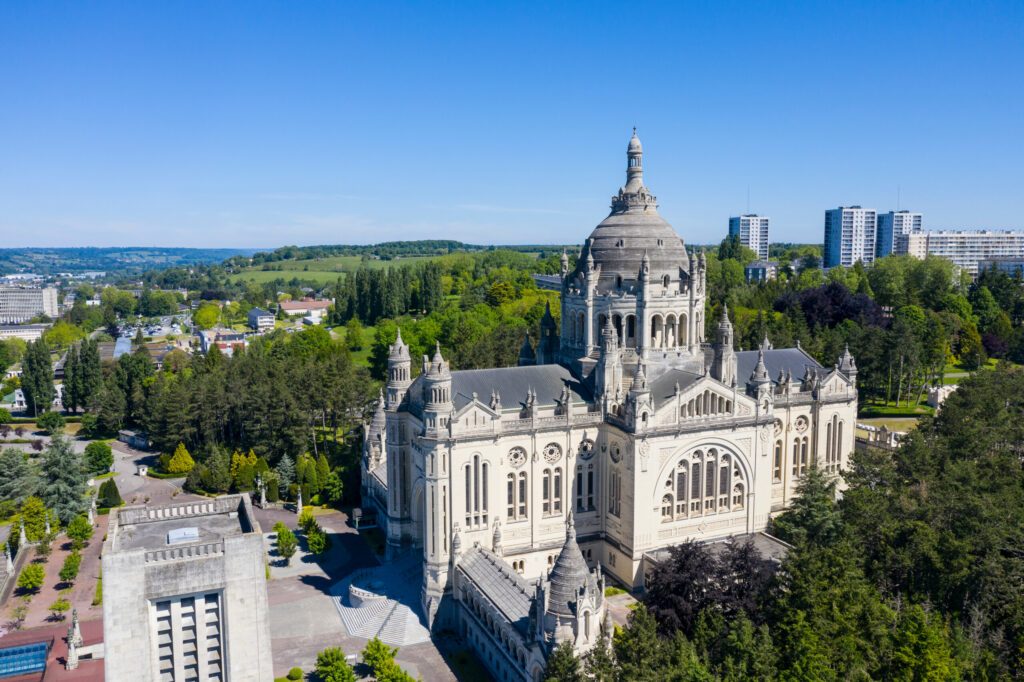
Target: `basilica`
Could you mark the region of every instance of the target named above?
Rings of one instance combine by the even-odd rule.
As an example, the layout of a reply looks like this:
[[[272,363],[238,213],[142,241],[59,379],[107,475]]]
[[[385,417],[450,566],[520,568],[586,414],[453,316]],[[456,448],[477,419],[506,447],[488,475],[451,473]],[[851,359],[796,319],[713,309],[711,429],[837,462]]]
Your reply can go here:
[[[708,326],[705,255],[691,251],[658,212],[656,198],[644,184],[643,148],[635,132],[627,147],[626,182],[612,198],[610,213],[587,238],[574,268],[562,256],[560,328],[548,309],[535,344],[525,339],[517,367],[453,371],[440,348],[418,360],[419,374],[414,379],[409,349],[399,336],[390,350],[387,381],[365,439],[362,467],[363,505],[375,510],[387,536],[389,555],[423,553],[422,608],[429,626],[457,631],[475,650],[497,680],[540,680],[550,650],[566,640],[582,655],[604,635],[606,581],[638,592],[659,551],[688,540],[707,542],[764,531],[771,515],[788,507],[800,478],[813,466],[838,474],[853,449],[857,397],[855,362],[847,350],[832,367],[824,367],[799,348],[774,348],[766,338],[757,349],[737,350],[726,307]]]

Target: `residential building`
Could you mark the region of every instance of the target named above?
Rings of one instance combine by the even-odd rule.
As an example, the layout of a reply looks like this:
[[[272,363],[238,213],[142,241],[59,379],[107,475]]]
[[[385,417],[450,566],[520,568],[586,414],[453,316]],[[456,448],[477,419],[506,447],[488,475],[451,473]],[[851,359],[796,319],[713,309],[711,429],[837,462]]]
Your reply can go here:
[[[837,266],[849,267],[860,261],[866,265],[873,262],[875,255],[876,211],[859,206],[841,207],[825,211],[824,244],[824,267],[829,268]]]
[[[253,515],[248,493],[200,501],[150,507],[138,506],[112,510],[102,554],[103,588],[103,621],[106,681],[147,680],[246,682],[273,682],[273,673],[265,567],[266,557],[261,526]]]
[[[758,260],[747,264],[744,269],[745,278],[748,283],[753,282],[763,282],[776,279],[779,269],[779,263],[775,261]]]
[[[635,134],[628,144],[626,183],[612,199],[611,213],[591,232],[573,269],[564,255],[560,271],[560,328],[549,309],[541,318],[539,340],[523,339],[517,367],[454,371],[439,347],[421,360],[421,372],[413,379],[411,351],[399,335],[389,350],[386,384],[365,434],[361,465],[363,503],[384,527],[389,558],[412,552],[422,557],[421,607],[431,628],[454,630],[476,653],[495,679],[531,682],[542,678],[546,657],[563,641],[581,655],[597,643],[606,608],[602,588],[605,574],[633,590],[643,591],[645,568],[665,548],[692,540],[705,541],[764,532],[772,515],[790,506],[802,479],[814,466],[838,476],[853,451],[857,402],[856,365],[848,350],[828,368],[799,348],[774,348],[767,338],[758,349],[736,351],[733,326],[723,305],[712,339],[706,339],[707,259],[686,250],[681,236],[658,214],[656,198],[644,184],[642,144]]]
[[[747,214],[736,217],[729,217],[729,236],[738,236],[742,245],[754,251],[760,260],[767,260],[769,251],[769,226],[770,218],[766,216],[760,216],[756,214]]]
[[[1015,258],[992,258],[980,260],[978,264],[979,273],[983,271],[994,269],[1010,276],[1024,278],[1024,257],[1019,257]]]
[[[923,214],[904,210],[887,212],[877,215],[875,258],[881,258],[894,253],[897,238],[915,232],[921,232],[923,228]]]
[[[223,328],[215,328],[199,332],[200,344],[201,353],[207,353],[215,346],[224,354],[230,356],[237,349],[244,349],[249,345],[245,333]]]
[[[50,287],[37,288],[33,287],[9,286],[0,286],[0,324],[16,324],[27,321],[35,317],[42,315],[55,319],[59,314],[57,289]]]
[[[1024,231],[994,230],[933,230],[907,234],[900,237],[896,243],[896,252],[908,254],[923,259],[927,254],[942,257],[953,262],[958,268],[967,272],[973,277],[977,276],[980,262],[995,259],[1024,259]]]
[[[251,328],[258,332],[262,332],[268,330],[273,329],[275,325],[275,317],[273,313],[262,309],[253,307],[248,313],[248,323]]]
[[[316,300],[305,298],[298,301],[284,301],[279,304],[281,310],[288,316],[297,316],[313,318],[318,323],[333,304],[333,300]]]
[[[28,341],[35,341],[42,337],[43,333],[51,326],[48,324],[23,324],[21,325],[0,325],[0,340],[11,338],[19,338]]]

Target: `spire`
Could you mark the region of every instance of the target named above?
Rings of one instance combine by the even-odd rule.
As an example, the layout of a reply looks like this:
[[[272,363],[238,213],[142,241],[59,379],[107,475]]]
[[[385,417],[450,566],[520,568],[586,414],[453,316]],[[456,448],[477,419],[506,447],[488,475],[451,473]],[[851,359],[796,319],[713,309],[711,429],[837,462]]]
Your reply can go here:
[[[560,260],[560,272],[563,278],[568,274],[569,270],[569,259],[566,251],[563,247],[563,249]]]
[[[772,350],[773,346],[770,341],[766,333],[764,337],[760,346],[762,350]]]
[[[435,352],[431,362],[438,365],[443,364],[444,360],[442,355],[439,341],[435,341]]]
[[[545,311],[542,317],[541,326],[554,329],[556,326],[550,307],[550,301],[547,301],[545,305]]]
[[[630,391],[632,392],[638,393],[647,391],[647,382],[644,367],[642,363],[638,363],[636,372],[634,375]]]
[[[750,384],[758,385],[768,383],[771,381],[764,361],[764,351],[763,347],[758,352],[758,356],[757,363],[749,379]]]
[[[397,360],[404,359],[409,359],[409,348],[407,344],[405,344],[401,336],[400,327],[397,331],[396,341],[389,347],[389,359],[393,359]]]
[[[536,364],[536,355],[531,343],[530,342],[529,334],[528,333],[524,335],[524,339],[520,349],[518,360],[519,366],[530,366]]]

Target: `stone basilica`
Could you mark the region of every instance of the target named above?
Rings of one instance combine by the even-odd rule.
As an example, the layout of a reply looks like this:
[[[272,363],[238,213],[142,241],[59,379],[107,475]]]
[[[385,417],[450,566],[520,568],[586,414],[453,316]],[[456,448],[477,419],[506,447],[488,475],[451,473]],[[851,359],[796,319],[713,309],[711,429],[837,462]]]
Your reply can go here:
[[[591,233],[573,270],[563,255],[561,273],[561,330],[547,310],[536,347],[524,341],[518,367],[453,371],[439,349],[422,359],[420,375],[413,379],[410,353],[400,335],[390,350],[387,384],[366,435],[362,472],[364,505],[377,511],[392,557],[410,551],[423,553],[422,608],[430,627],[454,630],[474,647],[497,680],[540,680],[549,651],[564,640],[583,654],[603,635],[605,579],[641,591],[646,573],[664,548],[687,540],[710,541],[764,530],[771,515],[787,507],[800,477],[813,465],[838,473],[852,451],[856,410],[856,365],[847,351],[832,368],[825,368],[799,348],[774,349],[766,338],[758,350],[735,351],[732,325],[724,307],[710,344],[705,340],[706,266],[704,255],[686,251],[682,240],[658,213],[656,199],[643,183],[643,148],[635,133],[628,145],[626,183],[611,200],[611,212]]]

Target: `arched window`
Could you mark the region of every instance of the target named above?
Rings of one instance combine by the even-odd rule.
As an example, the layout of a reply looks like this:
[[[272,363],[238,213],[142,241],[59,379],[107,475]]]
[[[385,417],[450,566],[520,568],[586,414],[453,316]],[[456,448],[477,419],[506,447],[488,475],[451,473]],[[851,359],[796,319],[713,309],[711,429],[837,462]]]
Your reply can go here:
[[[663,521],[732,511],[743,508],[742,494],[738,504],[736,494],[737,486],[745,490],[746,483],[738,461],[734,456],[715,448],[698,450],[680,459],[675,469],[665,480],[661,507]],[[670,509],[666,509],[666,499],[672,498]]]
[[[551,469],[544,469],[542,477],[542,510],[545,515],[550,515],[551,511]]]
[[[609,513],[617,517],[620,517],[621,507],[621,475],[617,469],[613,469],[610,476],[609,485]]]
[[[511,520],[515,519],[516,505],[516,491],[515,474],[509,473],[506,478],[507,498],[507,518]]]
[[[553,509],[554,513],[560,513],[562,510],[562,470],[559,466],[554,469],[553,486],[554,497],[553,500]]]
[[[672,494],[665,494],[662,499],[662,516],[663,520],[668,521],[672,520],[673,516],[673,511],[674,503]]]
[[[519,472],[518,483],[519,488],[518,493],[518,502],[519,506],[517,516],[520,519],[526,519],[528,507],[527,502],[527,491],[528,487],[527,474],[526,472]]]
[[[773,465],[773,482],[781,482],[782,478],[782,462],[783,444],[782,440],[777,440],[775,443]]]
[[[585,510],[584,503],[585,495],[584,486],[584,475],[582,466],[576,466],[575,489],[576,510],[581,512]]]
[[[587,490],[586,499],[586,506],[588,510],[592,510],[595,508],[594,504],[595,476],[594,465],[592,464],[588,464],[586,480],[586,486]]]
[[[481,462],[480,454],[474,454],[471,461],[464,467],[466,503],[466,527],[473,527],[488,524],[488,477],[489,465],[485,462]]]
[[[794,438],[792,455],[793,459],[792,464],[792,474],[794,478],[799,478],[805,474],[808,466],[808,448],[809,440],[807,436]]]
[[[662,283],[664,288],[668,289],[670,285],[670,276],[666,274],[663,277]]]

